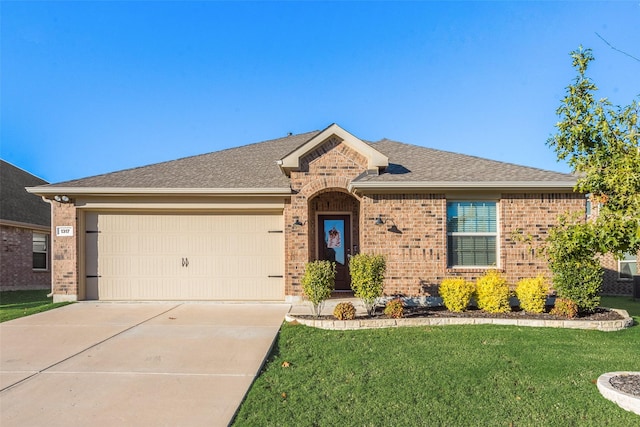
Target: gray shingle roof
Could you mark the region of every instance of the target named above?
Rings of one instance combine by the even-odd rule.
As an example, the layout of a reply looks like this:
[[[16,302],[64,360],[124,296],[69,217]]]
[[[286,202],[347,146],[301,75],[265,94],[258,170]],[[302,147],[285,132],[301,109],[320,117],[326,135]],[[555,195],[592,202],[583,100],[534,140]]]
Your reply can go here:
[[[0,219],[10,221],[45,226],[50,226],[51,213],[50,205],[42,200],[40,196],[28,193],[24,188],[46,184],[47,182],[3,160],[0,160]]]
[[[394,182],[497,182],[532,182],[571,181],[576,180],[572,175],[502,162],[461,154],[402,143],[386,139],[370,144],[374,148],[389,157],[389,166],[383,174],[363,176],[359,181]]]
[[[76,187],[139,188],[278,188],[289,189],[289,180],[277,166],[276,161],[317,134],[315,131],[224,150],[136,168],[55,184],[48,187],[62,187],[69,188]]]
[[[67,188],[91,188],[208,189],[262,189],[267,188],[289,190],[289,178],[282,173],[276,162],[316,136],[320,131],[305,133],[191,157],[45,186],[44,189]],[[389,158],[389,167],[379,175],[368,175],[358,178],[357,182],[367,183],[466,182],[477,184],[483,182],[552,182],[564,183],[576,181],[572,175],[496,161],[383,139],[377,142],[366,142],[371,146]]]

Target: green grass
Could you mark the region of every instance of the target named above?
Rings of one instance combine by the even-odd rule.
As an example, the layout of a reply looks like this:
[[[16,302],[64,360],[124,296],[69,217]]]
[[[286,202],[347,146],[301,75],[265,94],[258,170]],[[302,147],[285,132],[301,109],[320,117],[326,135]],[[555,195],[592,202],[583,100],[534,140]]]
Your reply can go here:
[[[636,326],[619,332],[614,332],[487,325],[400,328],[352,331],[326,331],[299,325],[284,324],[264,370],[252,386],[235,419],[235,426],[604,426],[640,426],[640,417],[624,410],[601,396],[594,382],[602,373],[623,370],[640,370],[640,303],[627,298],[603,298],[602,305],[628,310],[635,318]],[[281,366],[286,360],[290,367]]]
[[[49,310],[69,304],[69,302],[53,303],[51,298],[46,297],[50,290],[30,290],[28,291],[10,291],[0,292],[0,322],[3,322],[21,317]]]

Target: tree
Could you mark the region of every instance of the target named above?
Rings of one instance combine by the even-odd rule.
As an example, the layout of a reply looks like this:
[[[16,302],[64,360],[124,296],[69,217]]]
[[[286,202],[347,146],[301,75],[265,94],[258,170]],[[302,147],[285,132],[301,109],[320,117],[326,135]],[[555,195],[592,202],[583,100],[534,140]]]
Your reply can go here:
[[[572,62],[578,73],[573,83],[567,87],[566,95],[557,111],[560,121],[556,124],[557,132],[546,143],[556,151],[558,159],[567,161],[579,178],[575,190],[590,194],[591,200],[599,206],[598,215],[589,223],[595,238],[592,243],[596,245],[595,250],[602,254],[610,252],[618,256],[625,252],[636,252],[640,250],[640,127],[638,119],[640,111],[640,103],[636,100],[626,107],[614,106],[605,98],[597,101],[594,94],[599,89],[586,74],[589,63],[595,59],[591,50],[581,47],[571,52]]]

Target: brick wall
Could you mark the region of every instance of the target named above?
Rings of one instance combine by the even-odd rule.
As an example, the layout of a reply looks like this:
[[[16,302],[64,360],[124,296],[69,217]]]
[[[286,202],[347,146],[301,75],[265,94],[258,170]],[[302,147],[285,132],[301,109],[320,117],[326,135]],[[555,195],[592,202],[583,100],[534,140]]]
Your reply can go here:
[[[300,160],[300,171],[291,172],[291,186],[293,193],[290,202],[285,205],[284,213],[285,229],[285,295],[297,297],[303,296],[300,281],[304,273],[304,267],[306,263],[315,259],[316,231],[316,212],[338,211],[352,213],[352,233],[354,237],[352,244],[359,244],[357,237],[359,229],[359,199],[348,193],[347,188],[351,180],[367,170],[367,159],[333,136]],[[300,226],[292,226],[296,218],[304,224]]]
[[[76,214],[76,208],[73,203],[63,204],[65,203],[52,202],[53,212],[53,230],[57,226],[73,226],[74,231],[73,236],[53,236],[52,254],[53,272],[52,283],[54,295],[54,302],[61,301],[76,300],[78,296],[78,241],[80,232]]]
[[[411,295],[436,294],[438,284],[446,277],[456,276],[474,280],[485,273],[487,269],[477,268],[447,268],[446,226],[446,199],[444,194],[403,194],[399,195],[365,195],[362,202],[362,250],[370,253],[385,254],[387,261],[387,273],[385,283],[385,293]],[[499,269],[513,286],[522,278],[541,275],[550,279],[551,273],[540,249],[549,229],[555,222],[558,215],[568,211],[584,211],[584,198],[580,195],[569,193],[556,194],[503,194],[497,204],[499,215]],[[379,214],[387,221],[383,226],[371,225]],[[389,230],[391,225],[396,225],[398,230]]]
[[[20,227],[2,225],[0,228],[0,290],[4,291],[15,290],[40,289],[49,289],[51,285],[51,272],[50,268],[45,270],[33,270],[33,233],[50,234],[43,231]]]
[[[388,265],[385,280],[385,294],[423,295],[427,292],[432,292],[432,288],[444,277],[447,263],[446,248],[446,202],[444,194],[386,194],[382,195],[365,195],[362,200],[361,233],[361,247],[363,253],[384,254]],[[386,223],[382,225],[376,225],[375,220],[380,215]]]
[[[360,252],[385,255],[387,262],[387,273],[385,279],[385,295],[397,294],[412,295],[437,294],[437,286],[445,277],[460,276],[473,280],[485,273],[487,269],[475,268],[447,268],[446,197],[443,193],[425,194],[350,194],[347,190],[350,181],[366,170],[367,160],[334,137],[302,159],[300,172],[291,172],[291,181],[294,194],[285,209],[286,239],[286,296],[301,296],[300,280],[304,272],[305,263],[315,259],[316,233],[316,212],[350,212],[352,216],[354,241],[360,248]],[[572,211],[585,212],[585,199],[581,194],[567,193],[505,193],[500,196],[497,206],[499,219],[498,241],[499,269],[513,286],[521,278],[538,276],[551,277],[546,260],[541,252],[541,246],[558,215]],[[379,216],[386,222],[376,226],[375,221]],[[296,219],[303,221],[303,226],[292,226]]]

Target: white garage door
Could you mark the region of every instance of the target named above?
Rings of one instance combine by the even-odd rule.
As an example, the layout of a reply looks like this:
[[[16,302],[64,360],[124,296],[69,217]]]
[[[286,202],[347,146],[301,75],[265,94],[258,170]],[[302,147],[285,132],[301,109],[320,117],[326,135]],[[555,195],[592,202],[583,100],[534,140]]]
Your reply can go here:
[[[85,215],[86,229],[85,243],[86,251],[86,299],[115,300],[284,300],[284,239],[282,214],[201,214],[103,213],[89,212]]]

